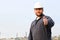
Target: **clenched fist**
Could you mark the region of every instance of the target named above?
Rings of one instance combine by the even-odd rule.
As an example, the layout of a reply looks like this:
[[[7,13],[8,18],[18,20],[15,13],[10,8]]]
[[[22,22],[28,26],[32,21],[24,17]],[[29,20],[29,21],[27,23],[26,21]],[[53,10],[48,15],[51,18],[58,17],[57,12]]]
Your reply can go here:
[[[44,25],[48,25],[48,20],[44,15],[43,18]]]

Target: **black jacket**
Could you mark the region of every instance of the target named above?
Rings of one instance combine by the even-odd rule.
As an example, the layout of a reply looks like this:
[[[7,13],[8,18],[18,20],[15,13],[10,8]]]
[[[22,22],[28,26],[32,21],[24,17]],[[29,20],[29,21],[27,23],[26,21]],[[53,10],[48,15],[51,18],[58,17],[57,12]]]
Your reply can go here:
[[[51,28],[54,24],[54,22],[51,18],[51,17],[43,15],[39,20],[36,20],[36,19],[32,22],[29,35],[28,40],[51,40]],[[48,25],[45,26],[43,22],[43,16],[45,16],[48,20]]]

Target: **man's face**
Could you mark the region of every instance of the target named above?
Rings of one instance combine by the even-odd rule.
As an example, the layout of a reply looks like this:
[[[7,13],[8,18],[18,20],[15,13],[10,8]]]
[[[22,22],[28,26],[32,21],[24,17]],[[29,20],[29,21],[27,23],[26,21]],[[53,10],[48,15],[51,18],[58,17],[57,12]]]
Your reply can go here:
[[[34,13],[35,11],[36,16],[39,16],[37,17],[41,16],[42,12],[43,14],[43,8],[34,8]]]

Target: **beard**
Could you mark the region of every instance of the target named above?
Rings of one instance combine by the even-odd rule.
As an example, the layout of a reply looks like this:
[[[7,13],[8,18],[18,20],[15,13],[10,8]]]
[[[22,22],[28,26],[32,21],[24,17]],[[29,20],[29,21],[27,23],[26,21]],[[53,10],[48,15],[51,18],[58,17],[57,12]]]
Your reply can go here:
[[[39,15],[35,14],[39,17],[42,17],[43,15],[43,13],[42,13]]]
[[[43,12],[42,14],[39,16],[43,16]]]

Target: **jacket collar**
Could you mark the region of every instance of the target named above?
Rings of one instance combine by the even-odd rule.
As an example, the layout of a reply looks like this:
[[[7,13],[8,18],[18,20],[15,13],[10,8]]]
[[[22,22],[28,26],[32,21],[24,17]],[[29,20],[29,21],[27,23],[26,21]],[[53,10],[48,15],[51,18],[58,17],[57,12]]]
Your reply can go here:
[[[46,15],[42,14],[41,17],[36,17],[35,21],[36,20],[40,20],[38,19],[44,18],[42,17]]]

